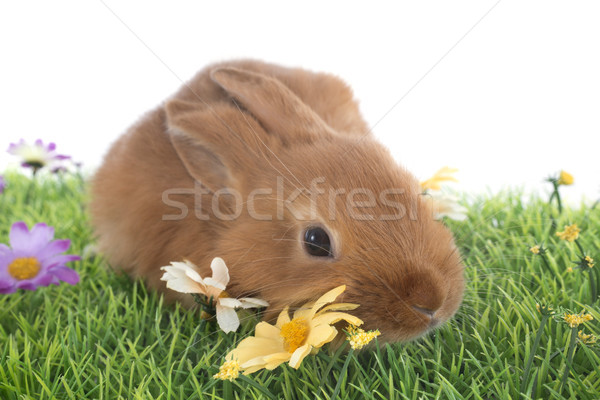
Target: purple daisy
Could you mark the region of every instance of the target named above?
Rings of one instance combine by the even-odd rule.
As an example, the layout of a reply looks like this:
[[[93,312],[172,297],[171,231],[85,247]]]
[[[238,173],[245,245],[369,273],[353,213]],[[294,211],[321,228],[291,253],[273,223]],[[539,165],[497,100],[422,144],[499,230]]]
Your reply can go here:
[[[6,186],[6,183],[4,177],[0,175],[0,194],[2,194],[3,193]]]
[[[80,260],[80,256],[63,254],[70,246],[70,239],[54,240],[54,228],[48,226],[44,223],[38,223],[30,231],[24,222],[17,222],[12,225],[9,236],[11,248],[0,243],[0,294],[14,293],[17,289],[34,290],[40,286],[47,286],[51,284],[58,284],[63,281],[73,285],[79,282],[79,276],[77,272],[65,265],[67,262]]]
[[[29,167],[33,169],[34,174],[40,169],[54,162],[65,160],[71,158],[69,156],[58,154],[55,152],[56,147],[55,143],[50,143],[46,145],[39,139],[32,145],[27,144],[22,138],[18,143],[11,143],[7,151],[11,154],[21,157],[22,161],[21,165],[24,167]]]

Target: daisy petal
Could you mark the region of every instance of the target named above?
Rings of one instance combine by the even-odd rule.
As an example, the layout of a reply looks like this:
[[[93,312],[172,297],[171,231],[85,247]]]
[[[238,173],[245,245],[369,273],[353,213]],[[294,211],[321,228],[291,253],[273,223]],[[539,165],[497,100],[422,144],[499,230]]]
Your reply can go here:
[[[210,278],[205,278],[203,281],[205,285],[210,286],[211,286],[220,290],[221,291],[225,290],[226,286],[227,285],[223,285],[221,282],[209,277]]]
[[[298,312],[294,314],[294,317],[298,317],[301,315],[306,318],[311,319],[319,309],[329,303],[332,303],[340,294],[344,292],[346,287],[345,285],[341,285],[329,291],[320,297],[314,304],[310,310],[306,313],[302,312]]]
[[[338,332],[337,329],[329,325],[323,324],[325,325],[319,325],[311,329],[310,333],[307,339],[307,343],[311,345],[316,348],[320,348],[325,344],[331,342],[336,336]]]
[[[311,350],[311,346],[307,344],[306,344],[295,350],[290,359],[289,364],[292,368],[298,369],[301,363],[305,357],[309,354]]]
[[[286,306],[281,312],[278,317],[276,324],[277,327],[280,328],[286,323],[290,322],[289,311],[289,306]]]
[[[336,303],[325,307],[320,310],[316,315],[319,315],[328,311],[344,311],[353,310],[359,307],[360,306],[359,304],[347,303]]]
[[[13,224],[10,231],[9,235],[9,239],[11,247],[15,250],[20,250],[23,248],[28,248],[29,236],[29,231],[27,226],[24,221],[20,221]]]
[[[223,259],[219,257],[215,257],[211,262],[212,278],[214,281],[218,282],[223,286],[223,290],[228,284],[230,279],[227,267]]]
[[[261,322],[256,325],[255,330],[255,336],[258,337],[269,338],[273,339],[277,341],[281,341],[280,333],[280,329],[268,323],[264,322]]]
[[[240,300],[232,298],[219,298],[218,301],[221,306],[234,309],[242,307],[242,303]]]
[[[195,282],[190,279],[182,278],[180,279],[174,279],[167,281],[166,285],[169,289],[177,291],[183,293],[194,293],[205,294],[205,290],[201,285]]]
[[[67,267],[61,267],[63,266],[52,269],[49,272],[54,275],[60,280],[72,285],[74,285],[79,282],[80,278],[78,273],[72,269]]]
[[[245,309],[251,308],[255,308],[268,307],[269,303],[261,299],[253,298],[239,298],[241,299],[237,299],[241,302],[241,307]]]
[[[216,308],[216,312],[217,320],[219,327],[226,333],[228,333],[237,330],[240,324],[239,319],[234,309],[222,306],[217,304]]]
[[[275,368],[285,362],[290,360],[291,356],[291,354],[287,352],[280,352],[282,353],[278,353],[272,354],[263,358],[264,362],[265,363],[264,368],[268,370],[271,370]]]
[[[314,326],[325,324],[330,325],[340,321],[340,320],[344,320],[352,325],[359,326],[363,324],[362,320],[356,317],[346,313],[338,312],[331,312],[316,316],[313,320]]]

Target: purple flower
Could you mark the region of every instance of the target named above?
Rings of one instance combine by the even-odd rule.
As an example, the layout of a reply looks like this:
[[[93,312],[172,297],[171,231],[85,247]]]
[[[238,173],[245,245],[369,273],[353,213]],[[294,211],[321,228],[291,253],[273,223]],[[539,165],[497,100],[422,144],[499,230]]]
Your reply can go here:
[[[4,244],[0,244],[0,294],[14,293],[17,289],[34,290],[40,286],[46,286],[64,281],[72,285],[80,282],[78,273],[65,265],[69,261],[81,260],[79,256],[63,254],[70,246],[70,239],[54,240],[54,228],[48,226],[44,223],[38,223],[30,231],[24,222],[17,222],[12,225],[9,236],[11,248]]]
[[[35,141],[34,145],[29,145],[22,139],[17,143],[11,143],[7,151],[11,154],[20,156],[22,160],[22,166],[32,168],[35,174],[38,170],[53,162],[69,159],[71,157],[55,153],[56,145],[52,142],[46,145],[39,139]]]
[[[6,183],[4,177],[0,175],[0,194],[2,194],[6,186]]]

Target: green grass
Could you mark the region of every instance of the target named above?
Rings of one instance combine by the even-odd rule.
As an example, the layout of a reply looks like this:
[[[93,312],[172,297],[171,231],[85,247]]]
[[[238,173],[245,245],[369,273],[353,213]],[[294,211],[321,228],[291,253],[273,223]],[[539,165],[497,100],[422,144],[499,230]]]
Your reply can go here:
[[[600,307],[590,305],[590,291],[587,274],[565,272],[576,256],[575,246],[557,240],[552,233],[548,207],[543,200],[533,198],[524,203],[519,192],[473,200],[467,222],[449,222],[465,260],[468,283],[464,302],[457,316],[435,333],[411,343],[382,346],[351,356],[346,375],[340,376],[346,357],[336,357],[327,349],[305,360],[298,371],[285,365],[271,372],[262,371],[230,383],[212,379],[228,350],[251,330],[257,319],[249,318],[237,334],[214,333],[214,328],[177,305],[165,305],[159,295],[147,291],[140,282],[134,282],[107,269],[100,257],[88,256],[72,265],[81,273],[81,282],[73,287],[66,284],[0,296],[0,399],[44,399],[61,398],[138,399],[265,398],[300,399],[329,398],[341,378],[340,399],[525,399],[531,397],[520,393],[521,377],[542,318],[535,308],[536,300],[578,311],[584,308],[596,318],[580,328],[589,333],[600,334]],[[6,192],[0,196],[0,242],[7,243],[10,224],[23,219],[30,226],[40,221],[56,227],[56,237],[72,239],[71,253],[82,254],[93,238],[84,207],[86,199],[82,182],[74,177],[60,181],[46,178],[32,187],[28,178],[10,172]],[[567,384],[561,391],[560,382],[566,365],[570,328],[565,324],[551,319],[544,329],[525,390],[537,399],[600,399],[600,346],[577,345]],[[567,209],[558,220],[558,228],[575,221],[582,229],[581,243],[590,255],[600,261],[600,208],[582,207],[576,210]],[[550,272],[527,248],[543,240],[549,249]]]

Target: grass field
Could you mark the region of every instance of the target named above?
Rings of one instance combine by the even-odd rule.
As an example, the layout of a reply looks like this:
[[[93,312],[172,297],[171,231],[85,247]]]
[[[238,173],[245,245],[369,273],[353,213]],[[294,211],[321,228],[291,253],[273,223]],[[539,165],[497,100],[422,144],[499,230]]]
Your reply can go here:
[[[212,379],[228,350],[253,330],[256,319],[250,317],[236,334],[214,333],[214,326],[201,321],[196,313],[184,310],[177,305],[165,305],[157,294],[147,292],[141,282],[134,282],[107,269],[101,257],[84,255],[82,260],[71,265],[81,274],[81,282],[74,286],[66,284],[0,296],[0,399],[63,399],[84,398],[107,399],[202,399],[206,398],[275,399],[329,399],[340,379],[339,398],[348,399],[596,399],[600,399],[600,346],[576,342],[572,362],[568,362],[571,336],[575,330],[600,335],[600,307],[590,304],[589,273],[566,272],[577,258],[576,246],[556,238],[549,217],[553,210],[540,197],[522,201],[520,191],[472,200],[467,222],[449,222],[465,260],[468,283],[463,306],[452,321],[418,342],[382,346],[353,355],[344,372],[345,355],[336,357],[327,348],[305,360],[298,371],[285,365],[273,371],[262,371],[232,382]],[[76,178],[44,179],[35,183],[16,173],[7,173],[8,188],[0,196],[0,242],[7,243],[10,224],[23,219],[29,226],[42,221],[56,228],[56,238],[72,239],[70,253],[82,255],[93,239],[85,208],[84,182]],[[580,243],[588,254],[600,261],[600,208],[582,207],[576,210],[566,209],[557,221],[558,229],[575,222],[581,229]],[[543,317],[536,309],[536,302],[590,313],[595,318],[573,330],[557,316],[545,323],[527,380],[521,380]],[[543,240],[548,251],[548,267],[528,249]],[[566,368],[570,367],[565,385],[560,385]]]

